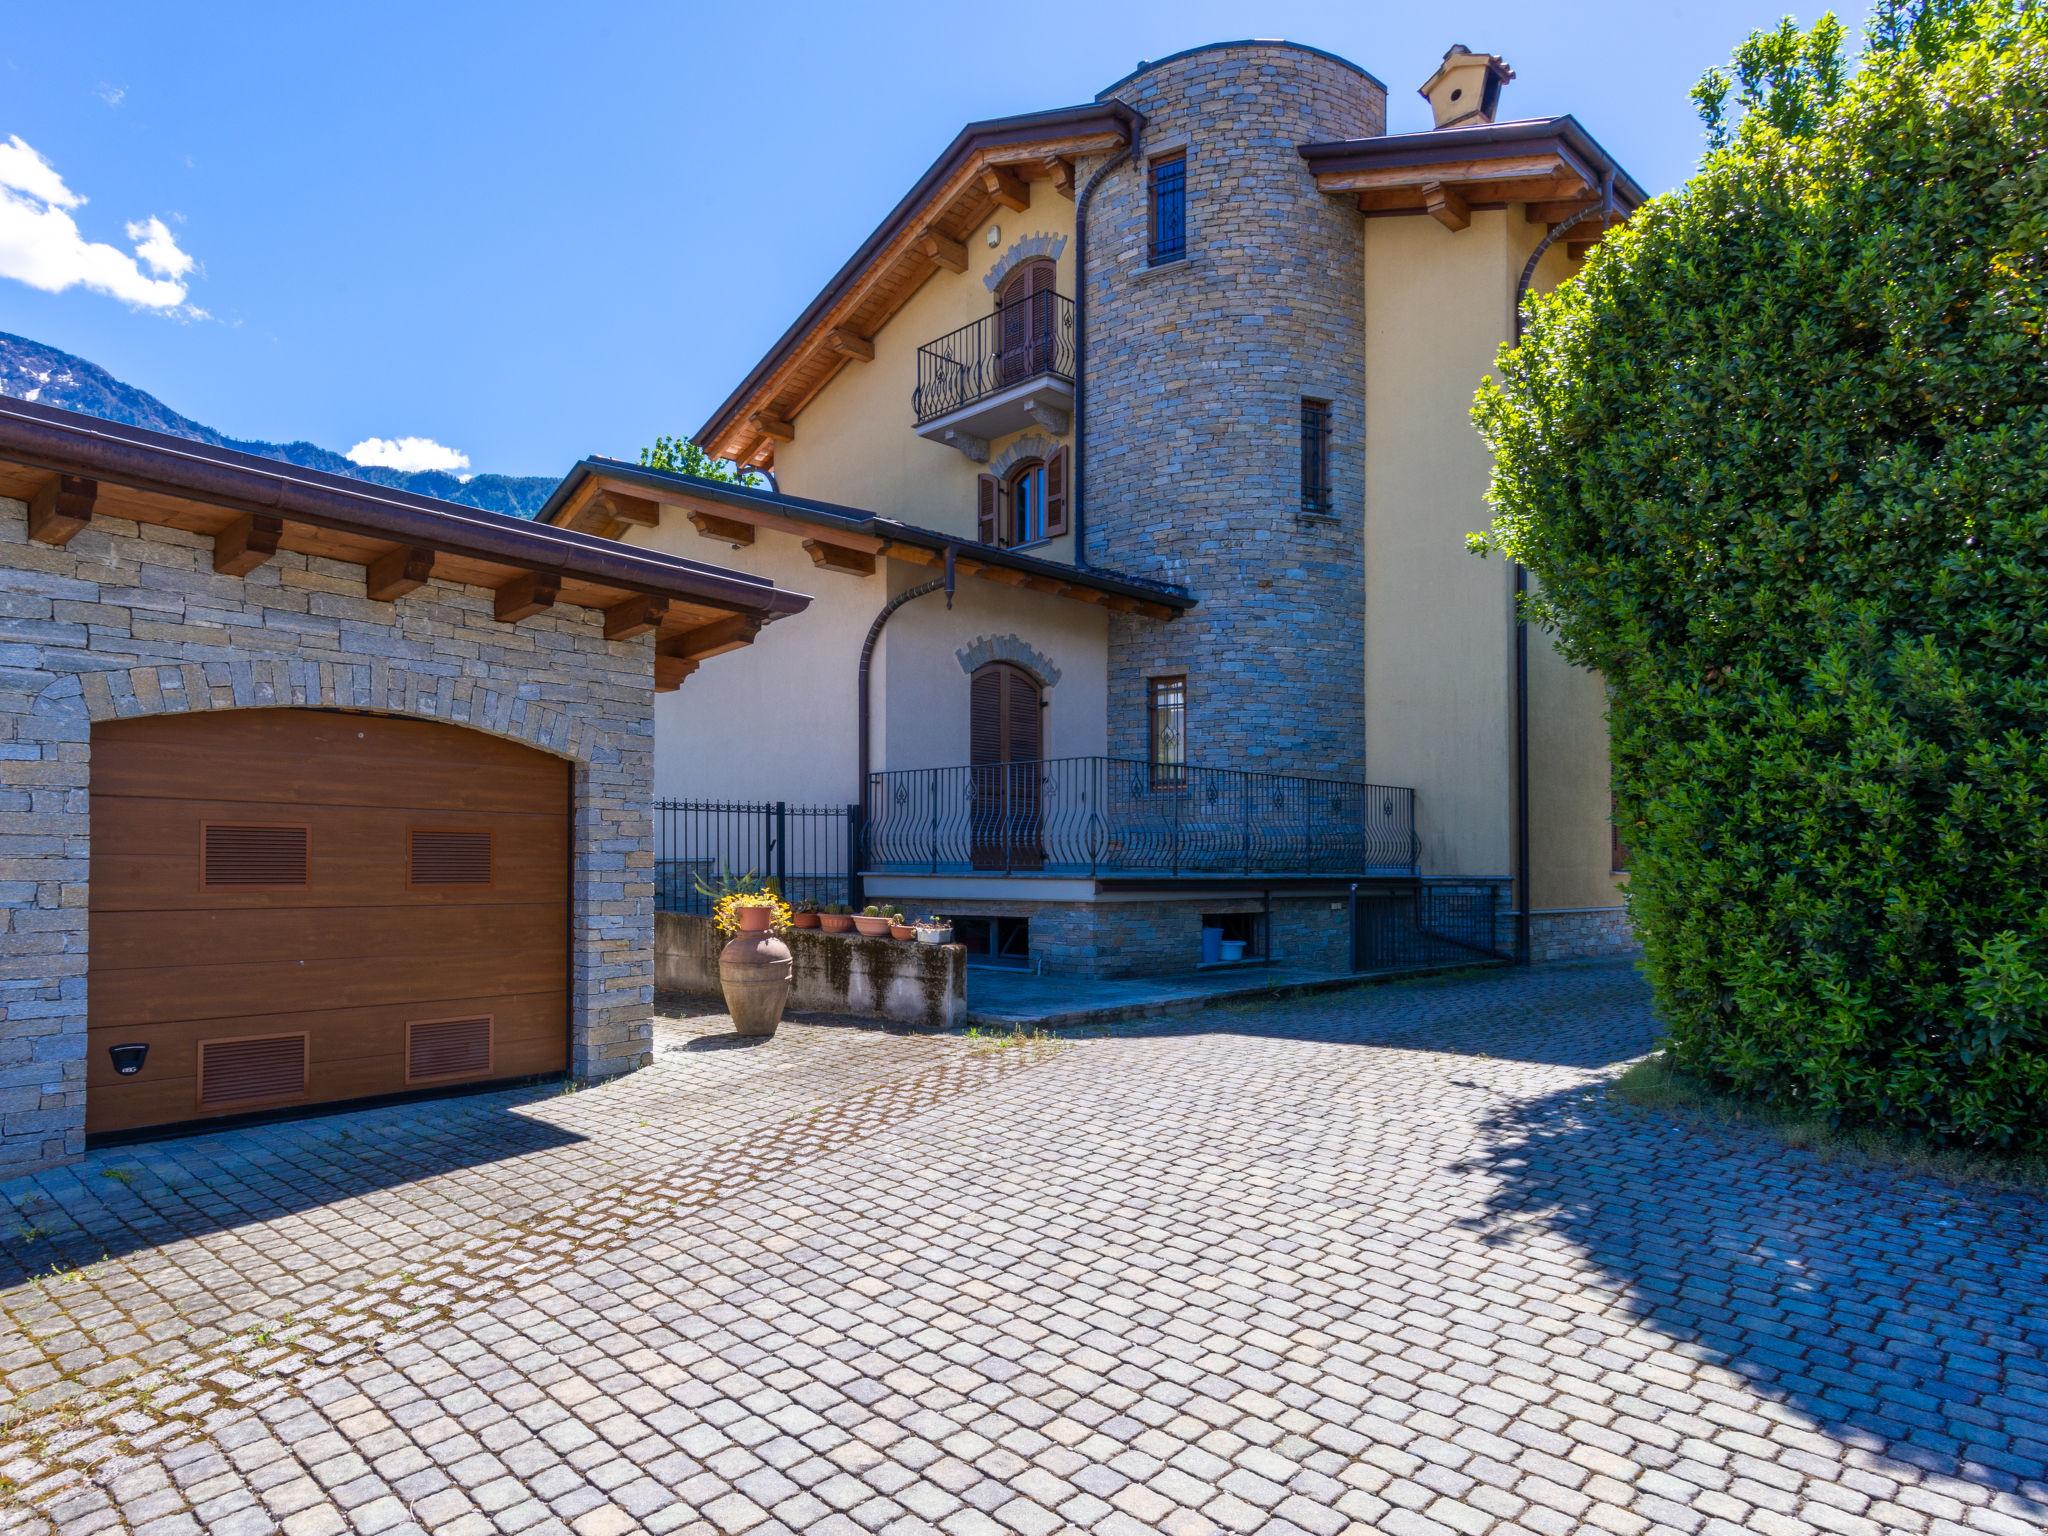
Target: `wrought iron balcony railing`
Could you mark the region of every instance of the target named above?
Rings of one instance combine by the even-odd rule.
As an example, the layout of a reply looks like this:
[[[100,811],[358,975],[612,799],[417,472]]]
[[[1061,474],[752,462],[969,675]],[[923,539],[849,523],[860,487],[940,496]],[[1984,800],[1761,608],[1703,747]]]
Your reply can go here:
[[[1083,875],[1312,875],[1413,874],[1417,859],[1413,789],[1281,774],[1150,763],[1132,759],[1083,757],[981,766],[880,772],[870,776],[864,866],[870,872]]]
[[[1075,336],[1073,300],[1049,291],[1019,299],[920,348],[914,411],[919,426],[1033,379],[1049,377],[1072,384],[1074,373]]]

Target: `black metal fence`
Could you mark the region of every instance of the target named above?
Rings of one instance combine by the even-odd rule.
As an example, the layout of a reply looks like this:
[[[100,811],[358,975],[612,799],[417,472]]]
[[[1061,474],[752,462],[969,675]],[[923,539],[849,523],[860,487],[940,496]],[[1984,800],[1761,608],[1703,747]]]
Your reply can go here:
[[[1513,957],[1507,879],[1425,879],[1403,889],[1357,893],[1353,896],[1352,923],[1353,968],[1362,972],[1502,961]]]
[[[867,868],[875,871],[1188,875],[1413,873],[1416,860],[1413,790],[1403,787],[1102,757],[1083,757],[970,767],[887,771],[870,776]]]
[[[814,900],[822,906],[854,902],[858,807],[794,805],[782,802],[657,801],[655,805],[656,854],[655,875],[657,908],[661,910],[707,914],[713,901],[698,886],[714,884],[721,874],[774,879],[788,901]]]
[[[914,413],[920,425],[1032,378],[1048,375],[1072,382],[1075,365],[1074,307],[1071,298],[1047,291],[1020,299],[919,348]]]

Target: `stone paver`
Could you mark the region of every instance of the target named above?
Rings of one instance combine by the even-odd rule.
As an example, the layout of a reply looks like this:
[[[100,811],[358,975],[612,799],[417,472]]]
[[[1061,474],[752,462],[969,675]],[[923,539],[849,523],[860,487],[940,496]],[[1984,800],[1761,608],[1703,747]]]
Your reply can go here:
[[[0,1292],[0,1531],[919,1533],[1145,1533],[1999,1532],[2048,1529],[2048,1223],[2041,1200],[1831,1166],[1747,1132],[1697,1130],[1615,1105],[1603,1081],[1654,1037],[1643,986],[1611,962],[1411,983],[1205,1011],[1080,1039],[1010,1045],[810,1023],[740,1046],[717,1018],[665,1020],[650,1070],[582,1093],[510,1091],[97,1152],[76,1168],[1,1187],[0,1238],[17,1269]]]

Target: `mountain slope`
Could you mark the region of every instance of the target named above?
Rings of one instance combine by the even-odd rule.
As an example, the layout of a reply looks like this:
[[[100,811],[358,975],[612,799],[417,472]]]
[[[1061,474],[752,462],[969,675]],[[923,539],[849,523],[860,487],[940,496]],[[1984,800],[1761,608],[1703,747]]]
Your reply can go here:
[[[355,464],[342,455],[306,442],[278,443],[233,439],[175,412],[153,396],[123,383],[96,365],[67,352],[0,331],[0,394],[322,471],[517,517],[532,517],[558,483],[550,477],[477,474],[466,481],[443,471],[404,471]]]

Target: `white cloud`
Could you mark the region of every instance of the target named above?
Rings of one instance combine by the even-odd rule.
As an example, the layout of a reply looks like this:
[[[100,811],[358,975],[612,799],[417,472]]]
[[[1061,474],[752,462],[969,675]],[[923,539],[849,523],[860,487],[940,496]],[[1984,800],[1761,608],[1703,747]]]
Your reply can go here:
[[[179,247],[171,230],[156,216],[126,224],[126,235],[136,248],[132,255],[106,243],[87,241],[72,214],[87,200],[67,187],[59,173],[19,136],[12,136],[0,146],[0,275],[53,294],[79,285],[141,307],[199,319],[201,313],[185,305],[194,259]]]
[[[107,82],[101,82],[96,93],[104,103],[110,107],[119,107],[125,99],[126,91],[125,86]]]
[[[468,469],[470,462],[466,454],[423,437],[410,436],[396,439],[368,438],[355,445],[344,455],[351,461],[360,465],[385,467],[402,471],[439,470],[453,472]]]

